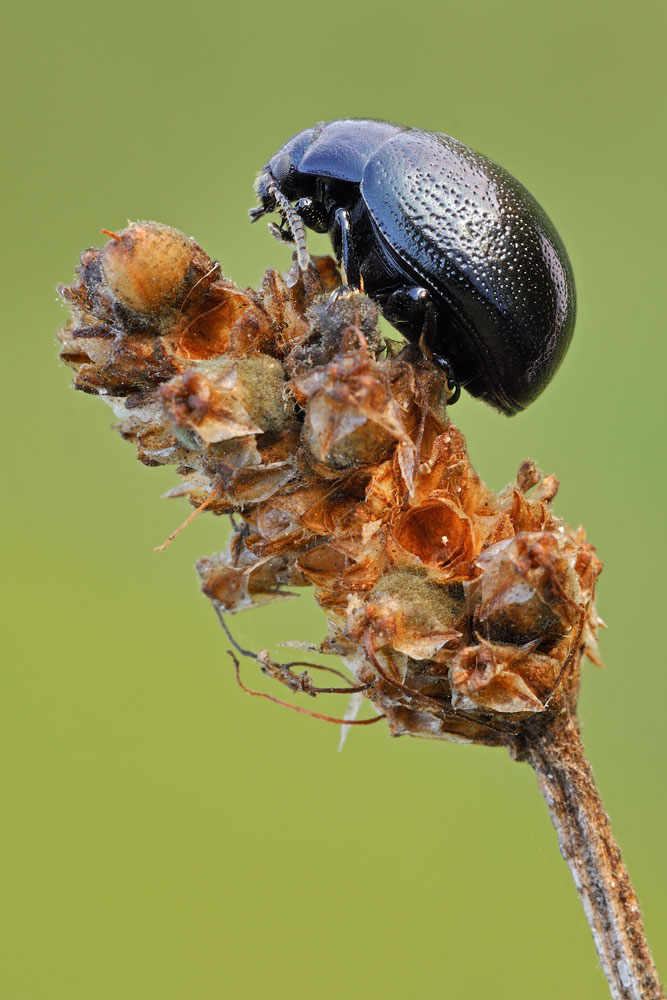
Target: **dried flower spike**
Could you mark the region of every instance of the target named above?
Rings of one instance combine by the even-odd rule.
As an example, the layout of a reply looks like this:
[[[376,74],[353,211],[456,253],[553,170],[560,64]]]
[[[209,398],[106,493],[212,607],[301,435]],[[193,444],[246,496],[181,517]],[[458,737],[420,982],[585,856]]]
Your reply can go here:
[[[329,622],[329,633],[318,651],[341,656],[350,674],[349,683],[318,687],[296,664],[276,664],[266,652],[250,653],[263,671],[299,695],[349,694],[348,712],[308,713],[350,726],[364,697],[378,714],[361,724],[385,718],[392,733],[502,746],[534,767],[585,908],[614,998],[664,997],[645,939],[637,902],[583,752],[575,716],[582,656],[598,664],[595,583],[602,566],[581,528],[574,532],[551,509],[559,483],[526,461],[504,491],[492,493],[471,467],[463,437],[447,417],[448,388],[442,374],[413,347],[383,341],[378,331],[376,307],[360,293],[330,294],[341,280],[330,258],[315,258],[306,274],[267,272],[258,291],[237,288],[193,241],[166,226],[139,222],[114,237],[102,250],[86,250],[74,284],[60,290],[72,309],[72,320],[61,333],[62,357],[73,369],[75,387],[100,395],[114,408],[120,432],[147,465],[174,464],[182,480],[171,495],[188,497],[194,507],[237,516],[226,551],[198,562],[203,589],[221,615],[292,596],[291,588],[312,585]]]

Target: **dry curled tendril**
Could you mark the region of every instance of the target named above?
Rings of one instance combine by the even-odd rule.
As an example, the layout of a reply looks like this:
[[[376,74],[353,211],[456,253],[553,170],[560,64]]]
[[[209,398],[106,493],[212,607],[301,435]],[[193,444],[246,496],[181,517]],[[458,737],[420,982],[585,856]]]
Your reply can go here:
[[[447,416],[448,387],[444,376],[416,347],[382,339],[376,306],[360,292],[330,295],[341,283],[335,263],[325,256],[283,275],[268,269],[258,290],[238,288],[193,240],[163,225],[136,222],[99,249],[84,251],[74,284],[60,289],[73,318],[60,334],[62,359],[73,369],[75,387],[103,398],[116,413],[116,427],[146,465],[175,465],[181,481],[168,495],[187,497],[195,510],[232,515],[233,529],[225,552],[198,561],[202,586],[227,632],[237,676],[246,691],[345,727],[385,721],[392,733],[504,746],[534,767],[582,899],[614,998],[664,997],[642,930],[639,908],[581,747],[575,714],[583,656],[598,664],[595,583],[602,567],[582,528],[573,531],[551,509],[559,483],[526,460],[509,486],[495,494],[482,482],[469,461],[464,438]],[[304,661],[277,663],[265,652],[240,649],[222,616],[292,596],[294,588],[312,586],[328,620],[328,635],[315,651],[340,657],[348,673]],[[236,654],[253,659],[262,672],[300,696],[348,696],[342,712],[320,713],[244,686]],[[318,686],[306,668],[311,668],[337,675],[336,683]],[[374,715],[355,717],[366,699]]]

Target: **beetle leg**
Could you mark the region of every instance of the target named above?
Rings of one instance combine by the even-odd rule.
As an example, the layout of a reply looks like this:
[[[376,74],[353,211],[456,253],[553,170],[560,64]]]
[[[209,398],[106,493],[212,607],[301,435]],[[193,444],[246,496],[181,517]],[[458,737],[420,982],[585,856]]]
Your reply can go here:
[[[420,341],[428,341],[435,333],[435,311],[432,306],[428,290],[419,286],[405,286],[397,289],[389,295],[383,306],[383,313],[390,322],[409,326],[413,335],[411,339],[417,340],[417,333],[421,328]]]
[[[461,384],[457,381],[450,363],[443,357],[437,354],[432,354],[433,359],[439,368],[443,370],[446,379],[448,392],[447,405],[452,405],[458,401],[461,393]]]
[[[322,201],[308,197],[304,197],[295,202],[294,207],[295,212],[300,216],[306,226],[316,232],[320,233],[324,233],[328,231],[328,222],[329,214]]]
[[[338,286],[329,294],[327,306],[329,312],[333,311],[339,301],[354,296],[359,295],[359,289],[349,284],[343,284]]]
[[[344,272],[345,284],[353,286],[357,289],[361,288],[361,278],[357,260],[352,241],[352,232],[349,212],[345,209],[340,208],[335,211],[332,237],[335,247],[340,241],[340,254],[341,264]]]
[[[437,318],[428,290],[420,286],[403,286],[392,292],[382,304],[382,311],[387,320],[412,342],[417,343],[426,357],[431,358],[430,344],[435,342],[437,330]]]
[[[418,341],[418,345],[423,354],[437,365],[445,374],[448,391],[448,405],[453,405],[460,397],[461,387],[457,381],[450,363],[444,356],[433,352],[431,345],[436,342],[437,326],[437,316],[429,291],[421,286],[407,286],[396,290],[389,296],[383,307],[384,316],[400,330],[402,325],[407,325],[412,335],[410,339]]]

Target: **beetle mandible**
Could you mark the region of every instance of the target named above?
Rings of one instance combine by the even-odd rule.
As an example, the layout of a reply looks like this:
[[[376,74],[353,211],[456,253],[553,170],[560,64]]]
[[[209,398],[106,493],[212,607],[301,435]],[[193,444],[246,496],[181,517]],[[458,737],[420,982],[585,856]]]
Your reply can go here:
[[[307,259],[303,224],[318,232],[328,232],[347,284],[370,295],[390,323],[444,369],[451,387],[452,382],[509,415],[526,408],[542,391],[558,369],[570,342],[575,319],[575,287],[568,255],[551,221],[532,195],[498,164],[447,135],[375,120],[343,119],[323,123],[294,135],[268,162],[255,183],[260,206],[250,211],[252,222],[278,208],[284,224],[274,232],[296,245],[301,267]]]

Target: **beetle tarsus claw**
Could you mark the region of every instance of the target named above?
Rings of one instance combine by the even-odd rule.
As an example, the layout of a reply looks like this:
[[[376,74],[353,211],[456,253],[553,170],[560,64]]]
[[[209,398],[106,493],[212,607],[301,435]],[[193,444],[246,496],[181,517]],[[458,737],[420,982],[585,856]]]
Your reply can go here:
[[[445,375],[448,393],[446,404],[448,406],[454,405],[460,397],[462,385],[456,379],[450,362],[442,356],[437,354],[432,354],[432,359]]]
[[[360,290],[349,284],[343,284],[338,286],[330,293],[327,305],[327,311],[332,312],[339,301],[360,294]]]

